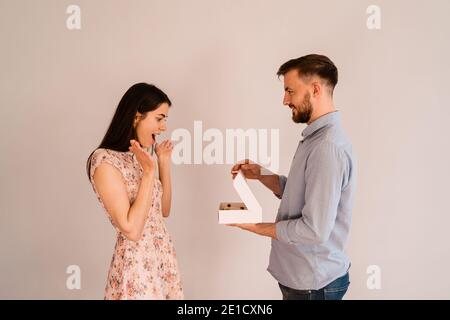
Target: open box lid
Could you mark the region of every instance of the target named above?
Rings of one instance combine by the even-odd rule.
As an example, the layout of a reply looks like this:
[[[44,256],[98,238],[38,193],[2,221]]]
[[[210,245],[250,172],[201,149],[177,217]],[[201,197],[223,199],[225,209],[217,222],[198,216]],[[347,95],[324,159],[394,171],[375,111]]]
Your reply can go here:
[[[256,212],[262,212],[262,209],[256,198],[252,192],[248,184],[247,183],[246,179],[240,170],[239,171],[233,181],[233,185],[236,191],[246,206],[248,210]]]

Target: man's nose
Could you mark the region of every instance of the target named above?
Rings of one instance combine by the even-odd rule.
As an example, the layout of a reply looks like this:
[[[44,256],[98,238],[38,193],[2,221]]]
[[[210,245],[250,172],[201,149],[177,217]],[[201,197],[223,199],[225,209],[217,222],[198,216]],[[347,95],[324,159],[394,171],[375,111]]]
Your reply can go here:
[[[287,96],[285,95],[283,99],[283,105],[287,106],[291,103],[290,102]]]

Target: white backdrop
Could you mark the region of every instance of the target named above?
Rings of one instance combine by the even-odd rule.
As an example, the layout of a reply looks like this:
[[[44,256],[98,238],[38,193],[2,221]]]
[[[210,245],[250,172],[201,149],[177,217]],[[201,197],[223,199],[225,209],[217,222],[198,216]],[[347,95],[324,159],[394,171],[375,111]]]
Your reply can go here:
[[[290,110],[282,106],[283,88],[275,74],[279,66],[289,59],[312,53],[326,54],[338,65],[340,76],[335,92],[335,101],[358,156],[359,164],[358,187],[348,251],[352,260],[351,283],[346,299],[405,298],[450,298],[450,258],[448,226],[450,222],[448,192],[450,152],[448,127],[450,94],[448,88],[450,46],[448,41],[450,2],[442,1],[264,1],[250,0],[240,1],[208,0],[174,1],[0,0],[0,131],[1,135],[0,250],[0,298],[102,299],[115,239],[113,229],[94,195],[85,173],[85,160],[102,138],[121,97],[132,84],[139,82],[154,83],[167,93],[173,102],[169,117],[167,137],[176,129],[185,128],[194,136],[194,121],[202,121],[203,129],[217,128],[225,135],[226,129],[277,129],[279,133],[279,172],[287,175],[303,126],[292,123]],[[190,299],[281,299],[276,281],[266,271],[271,240],[217,224],[217,209],[221,201],[239,200],[232,187],[228,164],[173,165],[173,208],[167,224],[176,246],[186,297]],[[252,182],[251,186],[262,206],[265,221],[274,221],[279,201],[261,185]],[[69,5],[77,5],[81,11],[81,29],[69,30],[66,25]],[[69,265],[80,266],[82,288],[70,290],[66,285]],[[371,289],[370,272],[373,265],[379,268],[381,289]],[[380,29],[371,29],[376,15],[366,11],[371,5],[378,5]]]

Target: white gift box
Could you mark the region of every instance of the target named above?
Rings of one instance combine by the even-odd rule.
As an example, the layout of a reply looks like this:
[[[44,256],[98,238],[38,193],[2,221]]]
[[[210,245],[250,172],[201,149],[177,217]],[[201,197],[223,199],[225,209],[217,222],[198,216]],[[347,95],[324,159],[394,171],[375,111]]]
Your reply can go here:
[[[243,202],[238,203],[236,202],[224,202],[220,204],[218,215],[219,224],[246,223],[258,223],[262,222],[262,209],[247,183],[246,179],[243,175],[241,171],[239,171],[233,181],[233,185]]]

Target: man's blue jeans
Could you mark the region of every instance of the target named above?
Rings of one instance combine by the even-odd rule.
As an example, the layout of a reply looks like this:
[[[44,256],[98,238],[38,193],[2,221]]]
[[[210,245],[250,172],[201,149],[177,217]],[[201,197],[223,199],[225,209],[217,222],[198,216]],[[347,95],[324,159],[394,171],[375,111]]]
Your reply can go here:
[[[298,290],[287,287],[279,283],[280,288],[283,296],[283,300],[341,300],[347,291],[350,284],[349,277],[349,273],[348,273],[342,277],[335,280],[328,285],[321,289],[317,290]]]

